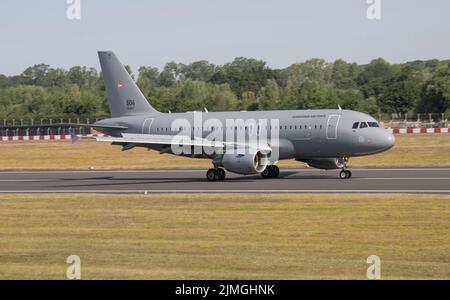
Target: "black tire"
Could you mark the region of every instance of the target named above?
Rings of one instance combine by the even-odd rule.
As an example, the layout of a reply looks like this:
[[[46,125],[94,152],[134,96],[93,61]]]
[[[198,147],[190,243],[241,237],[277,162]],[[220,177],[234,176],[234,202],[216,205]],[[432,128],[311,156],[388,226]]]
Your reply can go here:
[[[265,178],[270,178],[272,174],[272,168],[271,166],[267,166],[263,172],[261,174],[262,177]]]
[[[348,178],[348,174],[347,171],[341,171],[339,175],[340,178],[343,179],[347,179]]]
[[[219,177],[218,171],[215,169],[209,169],[206,174],[206,176],[207,180],[211,182],[213,181],[217,181]]]
[[[226,176],[226,173],[224,169],[220,168],[218,169],[217,170],[218,176],[218,180],[222,181],[225,180]]]
[[[272,176],[270,177],[274,178],[278,178],[280,174],[280,170],[278,166],[274,165],[272,167]]]
[[[352,176],[352,172],[347,170],[346,173],[347,171],[347,179],[350,179]]]

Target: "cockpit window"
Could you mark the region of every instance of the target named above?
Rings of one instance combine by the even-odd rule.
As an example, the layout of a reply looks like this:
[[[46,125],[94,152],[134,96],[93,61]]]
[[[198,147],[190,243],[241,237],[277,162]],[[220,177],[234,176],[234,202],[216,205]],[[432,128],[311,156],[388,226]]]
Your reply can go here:
[[[366,122],[361,122],[360,127],[361,128],[367,128],[368,126]]]
[[[375,128],[379,128],[380,127],[378,123],[376,122],[368,122],[369,127]]]
[[[353,129],[357,129],[359,126],[359,122],[355,122],[352,127]]]

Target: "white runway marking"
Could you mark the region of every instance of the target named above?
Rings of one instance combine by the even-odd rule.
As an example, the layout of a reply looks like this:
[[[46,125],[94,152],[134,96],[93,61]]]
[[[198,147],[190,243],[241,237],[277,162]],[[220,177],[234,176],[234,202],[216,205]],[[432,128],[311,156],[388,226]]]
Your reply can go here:
[[[54,181],[54,179],[0,179],[0,182],[45,182]]]
[[[408,177],[410,178],[404,177],[406,178],[353,178],[351,179],[352,181],[357,180],[388,180],[392,181],[393,180],[436,180],[450,180],[450,178],[420,178]],[[109,180],[110,179],[99,178],[97,179],[84,179],[80,181],[87,182],[96,182],[105,180]],[[10,180],[10,181],[14,182],[16,181],[20,182],[21,181],[38,181],[36,182],[43,181],[53,181],[58,179],[44,180],[33,180],[29,179],[31,180]],[[137,180],[143,181],[147,181],[158,180],[157,178],[141,178]],[[132,180],[132,181],[136,181],[136,179],[129,179],[125,177],[123,178],[115,178],[115,180],[129,181]],[[320,180],[335,180],[340,178],[324,178]],[[181,178],[178,180],[182,180],[185,178]],[[297,179],[302,180],[302,177]],[[224,184],[228,183],[225,180]],[[4,180],[0,180],[0,182],[2,181]],[[9,181],[9,180],[5,180],[5,181]],[[285,176],[288,177],[290,176]],[[66,179],[69,180],[71,179]]]
[[[56,171],[52,170],[32,171],[1,171],[0,174],[65,174],[102,173],[179,173],[202,172],[206,172],[206,169],[180,169],[178,170],[174,169],[142,170],[97,170],[66,170]],[[354,171],[450,171],[450,168],[349,168],[349,170]],[[330,172],[339,172],[339,170],[331,170],[303,169],[282,169],[282,171],[293,172],[324,172],[322,173]]]
[[[9,191],[0,191],[0,194],[63,194],[67,193],[76,194],[128,194],[178,194],[201,193],[213,194],[218,193],[222,194],[231,193],[267,193],[276,194],[280,193],[283,194],[314,193],[327,194],[338,193],[383,194],[399,193],[406,194],[449,194],[450,190],[30,190],[26,191],[14,190]]]
[[[350,180],[450,180],[450,178],[417,178],[413,177],[397,178],[391,177],[393,178],[353,178]]]

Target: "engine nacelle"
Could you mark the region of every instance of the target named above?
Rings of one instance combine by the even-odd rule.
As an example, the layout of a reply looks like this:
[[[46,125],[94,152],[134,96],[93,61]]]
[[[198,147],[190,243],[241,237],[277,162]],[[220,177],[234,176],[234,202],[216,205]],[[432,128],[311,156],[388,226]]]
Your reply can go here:
[[[348,160],[349,159],[342,160],[344,159],[336,158],[320,158],[316,159],[309,159],[305,160],[299,159],[298,160],[303,162],[307,164],[308,166],[319,169],[328,170],[337,169],[341,169],[345,164]]]
[[[268,155],[266,151],[256,150],[246,150],[246,154],[228,153],[224,153],[222,160],[222,164],[225,169],[231,172],[244,175],[248,175],[255,174],[263,172],[269,163]]]

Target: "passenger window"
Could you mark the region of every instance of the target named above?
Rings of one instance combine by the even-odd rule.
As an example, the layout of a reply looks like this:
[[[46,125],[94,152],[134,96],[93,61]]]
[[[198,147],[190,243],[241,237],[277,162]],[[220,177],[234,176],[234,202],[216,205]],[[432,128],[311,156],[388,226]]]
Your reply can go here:
[[[352,128],[355,129],[357,129],[359,126],[359,122],[356,122],[354,123]]]
[[[366,122],[361,122],[360,127],[361,128],[367,128],[368,126]]]

